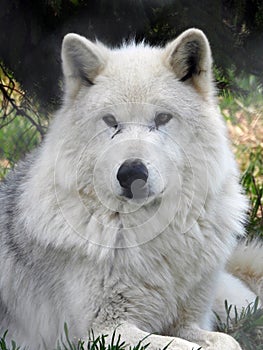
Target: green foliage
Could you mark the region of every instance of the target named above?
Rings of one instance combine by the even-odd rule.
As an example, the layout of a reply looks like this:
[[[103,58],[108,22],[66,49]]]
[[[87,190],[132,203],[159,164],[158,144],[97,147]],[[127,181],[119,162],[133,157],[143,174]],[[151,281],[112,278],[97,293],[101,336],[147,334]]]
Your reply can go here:
[[[7,171],[15,165],[17,161],[34,148],[40,141],[44,134],[46,126],[46,121],[39,114],[36,110],[37,106],[33,105],[31,101],[17,83],[14,78],[12,72],[6,69],[0,61],[0,146],[0,179],[6,175]]]
[[[178,27],[172,25],[176,18],[178,14],[178,5],[180,8],[180,3],[177,3],[177,6],[168,3],[159,7],[152,8],[151,20],[148,24],[146,31],[147,35],[147,39],[151,42],[155,42],[157,43],[164,39],[167,41],[174,39],[180,32],[178,31]],[[181,16],[183,16],[184,11],[181,7]]]
[[[16,343],[12,340],[11,343],[11,347],[10,347],[6,344],[6,340],[7,330],[2,337],[0,339],[0,350],[20,350],[20,347],[17,347]]]
[[[72,342],[70,338],[68,328],[66,323],[64,326],[64,330],[66,341],[62,340],[61,341],[63,347],[58,343],[56,350],[123,350],[127,349],[127,344],[121,340],[121,336],[119,333],[117,336],[117,327],[115,329],[109,342],[107,340],[108,335],[101,334],[96,338],[92,329],[89,333],[88,338],[86,342],[79,340],[76,344]],[[131,350],[146,350],[150,343],[142,345],[143,341],[150,335],[148,335],[140,341],[133,347],[129,346],[128,349]],[[169,345],[165,346],[162,350],[166,350]]]
[[[257,297],[255,302],[250,304],[239,313],[238,314],[237,308],[232,305],[229,305],[227,301],[225,301],[226,321],[222,321],[218,315],[216,315],[217,321],[217,327],[219,331],[226,333],[234,337],[240,344],[243,350],[263,350],[263,309],[259,307],[259,301]],[[234,316],[230,316],[233,312]]]
[[[247,167],[242,177],[241,182],[246,191],[246,192],[250,199],[251,205],[250,215],[250,219],[248,224],[247,229],[251,238],[257,237],[261,237],[263,239],[263,202],[263,185],[262,181],[257,181],[258,176],[263,176],[263,170],[262,149],[259,145],[254,152],[249,154],[249,162]]]
[[[221,92],[220,105],[221,111],[228,124],[235,153],[241,169],[242,174],[241,183],[247,195],[250,200],[251,206],[249,213],[249,221],[247,225],[247,230],[250,238],[259,237],[263,238],[263,159],[262,155],[263,149],[262,137],[263,133],[263,111],[262,94],[263,90],[262,85],[258,79],[252,75],[241,74],[236,78],[234,70],[228,70],[227,78],[221,70],[216,68],[215,73],[218,80],[225,84]],[[232,88],[231,84],[240,87],[237,89]]]
[[[108,336],[103,334],[95,337],[94,332],[91,330],[89,333],[87,341],[80,340],[76,341],[72,341],[70,337],[68,328],[66,323],[64,326],[64,335],[58,343],[55,350],[124,350],[128,348],[130,350],[146,350],[150,343],[142,344],[143,342],[149,335],[144,338],[140,341],[136,345],[132,347],[127,345],[124,341],[121,340],[121,336],[119,333],[117,336],[117,328],[115,329],[109,342],[106,341]],[[16,343],[12,340],[10,349],[6,341],[7,330],[1,339],[0,337],[0,350],[23,350],[16,346]],[[166,350],[170,343],[162,349],[162,350]]]
[[[7,171],[15,165],[19,159],[23,158],[25,154],[35,148],[40,141],[40,135],[31,123],[26,119],[20,116],[11,115],[10,118],[11,122],[3,128],[0,127],[0,159],[6,159],[2,163],[2,165],[0,161],[0,178],[6,175]]]

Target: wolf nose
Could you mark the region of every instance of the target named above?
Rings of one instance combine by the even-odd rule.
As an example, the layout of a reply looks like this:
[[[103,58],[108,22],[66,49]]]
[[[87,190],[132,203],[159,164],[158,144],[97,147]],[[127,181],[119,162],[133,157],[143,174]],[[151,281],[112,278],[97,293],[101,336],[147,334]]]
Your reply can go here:
[[[117,178],[121,186],[122,187],[130,192],[131,192],[133,182],[138,187],[143,188],[143,187],[147,181],[148,177],[148,171],[146,167],[140,159],[128,159],[121,165],[119,169],[117,174]],[[138,180],[140,181],[135,181]]]

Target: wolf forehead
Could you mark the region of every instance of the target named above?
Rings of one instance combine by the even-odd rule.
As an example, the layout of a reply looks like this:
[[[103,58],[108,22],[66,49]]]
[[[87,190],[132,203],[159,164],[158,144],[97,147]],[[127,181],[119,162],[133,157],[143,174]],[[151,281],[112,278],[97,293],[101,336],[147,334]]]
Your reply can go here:
[[[204,99],[208,99],[213,92],[213,86],[211,76],[211,66],[212,62],[210,49],[208,41],[203,32],[197,29],[189,29],[163,48],[149,46],[143,43],[138,44],[132,43],[116,49],[110,49],[100,43],[94,43],[83,37],[76,34],[69,34],[64,37],[62,48],[62,57],[66,98],[74,100],[83,87],[102,86],[109,92],[115,89],[120,89],[120,95],[126,95],[128,101],[143,101],[155,91],[161,96],[165,96],[166,92],[175,93],[183,94],[187,91],[192,91]]]

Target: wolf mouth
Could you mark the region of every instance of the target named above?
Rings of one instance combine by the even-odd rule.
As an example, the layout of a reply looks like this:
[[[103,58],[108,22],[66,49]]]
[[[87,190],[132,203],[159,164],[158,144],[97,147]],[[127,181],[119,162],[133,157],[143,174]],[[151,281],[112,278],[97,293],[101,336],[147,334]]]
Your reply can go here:
[[[145,205],[151,203],[155,203],[162,199],[165,189],[164,189],[159,193],[157,193],[151,190],[151,188],[144,186],[139,193],[136,192],[134,193],[127,190],[122,190],[122,194],[117,195],[117,198],[123,202],[128,203],[140,204]]]

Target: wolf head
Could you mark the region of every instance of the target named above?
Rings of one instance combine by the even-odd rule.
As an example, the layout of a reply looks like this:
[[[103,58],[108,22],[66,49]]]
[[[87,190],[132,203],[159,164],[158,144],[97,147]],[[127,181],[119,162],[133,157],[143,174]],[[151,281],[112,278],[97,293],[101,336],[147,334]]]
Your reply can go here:
[[[55,156],[55,183],[57,192],[62,194],[61,203],[66,201],[67,193],[76,193],[90,215],[100,212],[100,216],[114,217],[115,213],[123,215],[122,223],[127,220],[127,226],[138,225],[146,221],[158,211],[158,218],[153,223],[162,222],[161,227],[167,225],[176,217],[176,223],[187,222],[186,231],[205,208],[207,200],[220,192],[226,178],[235,168],[225,135],[225,127],[215,102],[212,74],[212,60],[208,40],[201,30],[189,29],[163,48],[150,47],[144,44],[137,45],[133,43],[114,49],[107,48],[100,43],[94,43],[79,35],[69,34],[65,36],[62,48],[62,57],[65,82],[65,92],[63,108],[58,112],[47,138],[46,146],[47,154]]]

